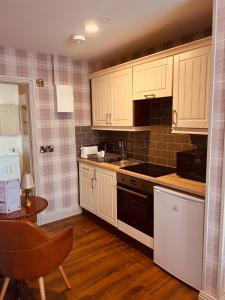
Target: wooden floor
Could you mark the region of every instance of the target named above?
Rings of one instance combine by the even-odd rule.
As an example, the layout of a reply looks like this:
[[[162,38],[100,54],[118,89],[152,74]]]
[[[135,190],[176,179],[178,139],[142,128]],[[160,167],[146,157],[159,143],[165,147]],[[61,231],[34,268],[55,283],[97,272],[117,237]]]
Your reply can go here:
[[[48,275],[45,279],[45,283],[47,300],[70,300],[74,299],[85,300],[167,300],[198,300],[198,293],[194,290],[173,277],[154,264],[151,258],[139,250],[90,219],[86,216],[81,215],[70,218],[44,226],[45,229],[50,232],[55,232],[70,225],[74,227],[74,246],[72,251],[63,265],[72,286],[71,290],[67,291],[58,271]],[[28,282],[31,289],[32,287],[33,299],[39,299],[38,285],[36,279]]]

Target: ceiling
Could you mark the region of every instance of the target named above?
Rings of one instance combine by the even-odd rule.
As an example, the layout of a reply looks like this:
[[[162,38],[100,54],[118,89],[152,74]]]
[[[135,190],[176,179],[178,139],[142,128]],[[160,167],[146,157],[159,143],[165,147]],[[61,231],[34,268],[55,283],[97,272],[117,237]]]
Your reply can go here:
[[[31,0],[0,0],[0,46],[6,46],[32,50],[45,53],[59,54],[79,59],[99,61],[106,61],[118,58],[131,53],[156,46],[162,43],[193,33],[200,32],[206,28],[211,27],[212,17],[212,4],[213,0],[156,0],[49,0],[41,0],[37,1]],[[87,34],[84,29],[86,20],[94,19],[98,24],[100,28],[99,32],[92,34]],[[78,33],[85,34],[87,39],[84,44],[76,44],[72,41],[71,36]],[[102,16],[109,16],[111,19],[107,22],[100,21]]]

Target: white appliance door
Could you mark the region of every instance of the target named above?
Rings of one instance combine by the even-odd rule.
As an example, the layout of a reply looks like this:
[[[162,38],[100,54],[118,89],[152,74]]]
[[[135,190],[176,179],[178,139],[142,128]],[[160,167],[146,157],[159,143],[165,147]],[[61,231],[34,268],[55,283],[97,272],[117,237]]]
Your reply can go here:
[[[203,250],[203,234],[204,212],[204,200],[171,190],[159,187],[154,187],[154,262],[167,271],[196,289],[200,290],[201,288]]]

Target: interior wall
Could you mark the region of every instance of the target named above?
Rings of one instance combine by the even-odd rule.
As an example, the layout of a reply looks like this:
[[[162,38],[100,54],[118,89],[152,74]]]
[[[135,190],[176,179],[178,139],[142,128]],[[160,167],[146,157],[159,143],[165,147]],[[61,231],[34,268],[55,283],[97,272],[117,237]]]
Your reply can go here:
[[[51,55],[44,54],[4,47],[0,47],[0,76],[25,79],[33,81],[33,96],[29,99],[34,101],[35,113],[30,117],[35,119],[36,129],[35,127],[36,139],[33,143],[33,147],[37,147],[38,156],[37,161],[39,173],[39,185],[38,192],[40,196],[45,197],[48,201],[48,207],[42,215],[41,222],[48,222],[68,216],[80,212],[78,205],[78,194],[75,133],[74,131],[75,125],[85,125],[90,124],[90,93],[88,73],[95,70],[94,65],[85,61],[79,62],[65,57],[55,56],[53,60]],[[55,95],[54,93],[55,83],[72,84],[74,88],[75,113],[71,114],[60,114],[55,112]],[[41,145],[50,145],[53,144],[55,149],[53,153],[48,153],[40,154],[39,149]],[[44,79],[44,87],[36,87],[36,79]],[[54,64],[54,79],[53,76],[53,62]]]

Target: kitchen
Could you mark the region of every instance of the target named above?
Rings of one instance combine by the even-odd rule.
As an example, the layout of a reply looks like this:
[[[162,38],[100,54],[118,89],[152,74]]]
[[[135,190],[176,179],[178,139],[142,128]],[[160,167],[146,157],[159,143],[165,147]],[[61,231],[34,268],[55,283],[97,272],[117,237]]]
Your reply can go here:
[[[100,145],[82,146],[79,162],[80,194],[80,203],[81,207],[96,215],[136,240],[153,250],[153,261],[169,272],[198,290],[201,290],[202,275],[204,220],[204,203],[206,172],[208,113],[208,109],[210,93],[211,55],[211,37],[192,42],[91,74],[92,102],[92,130],[103,130],[105,134]],[[186,247],[190,243],[191,247]]]
[[[224,139],[223,64],[223,1],[207,1],[206,6],[201,2],[188,1],[170,12],[165,10],[176,4],[158,3],[152,10],[164,10],[165,15],[157,18],[155,31],[142,44],[140,40],[127,41],[126,48],[122,42],[118,27],[127,31],[127,40],[131,32],[135,33],[135,22],[126,27],[119,22],[124,19],[118,9],[115,15],[105,8],[97,19],[100,29],[97,33],[82,31],[77,24],[65,43],[65,48],[60,48],[59,38],[65,40],[65,32],[60,31],[63,26],[57,27],[56,16],[52,16],[58,36],[54,35],[47,19],[41,25],[35,16],[33,22],[40,25],[40,36],[36,25],[20,39],[12,38],[12,29],[2,29],[2,46],[0,50],[0,75],[1,83],[27,84],[29,94],[32,152],[32,169],[35,180],[35,194],[48,199],[48,208],[38,216],[38,224],[53,232],[58,229],[71,226],[75,228],[74,247],[65,265],[73,289],[64,293],[62,283],[56,286],[55,275],[50,275],[48,281],[51,291],[46,290],[47,298],[54,299],[60,294],[61,300],[65,295],[74,299],[88,298],[105,299],[123,299],[120,297],[139,299],[223,299],[224,292],[223,183],[223,143]],[[58,20],[63,16],[67,35],[72,30],[66,20],[73,20],[72,9],[62,8],[56,3]],[[13,26],[18,26],[18,37],[25,27],[16,25],[14,11],[4,4],[6,11],[5,16],[10,16]],[[67,93],[68,106],[58,100],[63,88]],[[110,36],[111,27],[117,24],[118,45],[116,36]],[[143,19],[139,18],[139,26],[144,28],[144,10],[142,6]],[[90,3],[89,12],[100,6]],[[22,22],[28,21],[19,7]],[[109,39],[105,43],[101,42],[102,34]],[[35,3],[37,12],[44,11]],[[36,288],[36,284],[32,282],[28,286]],[[146,277],[145,283],[141,282],[142,275]],[[48,11],[53,14],[54,4]],[[78,6],[83,10],[83,3]],[[129,262],[132,266],[124,267]],[[114,283],[121,280],[121,285]]]

